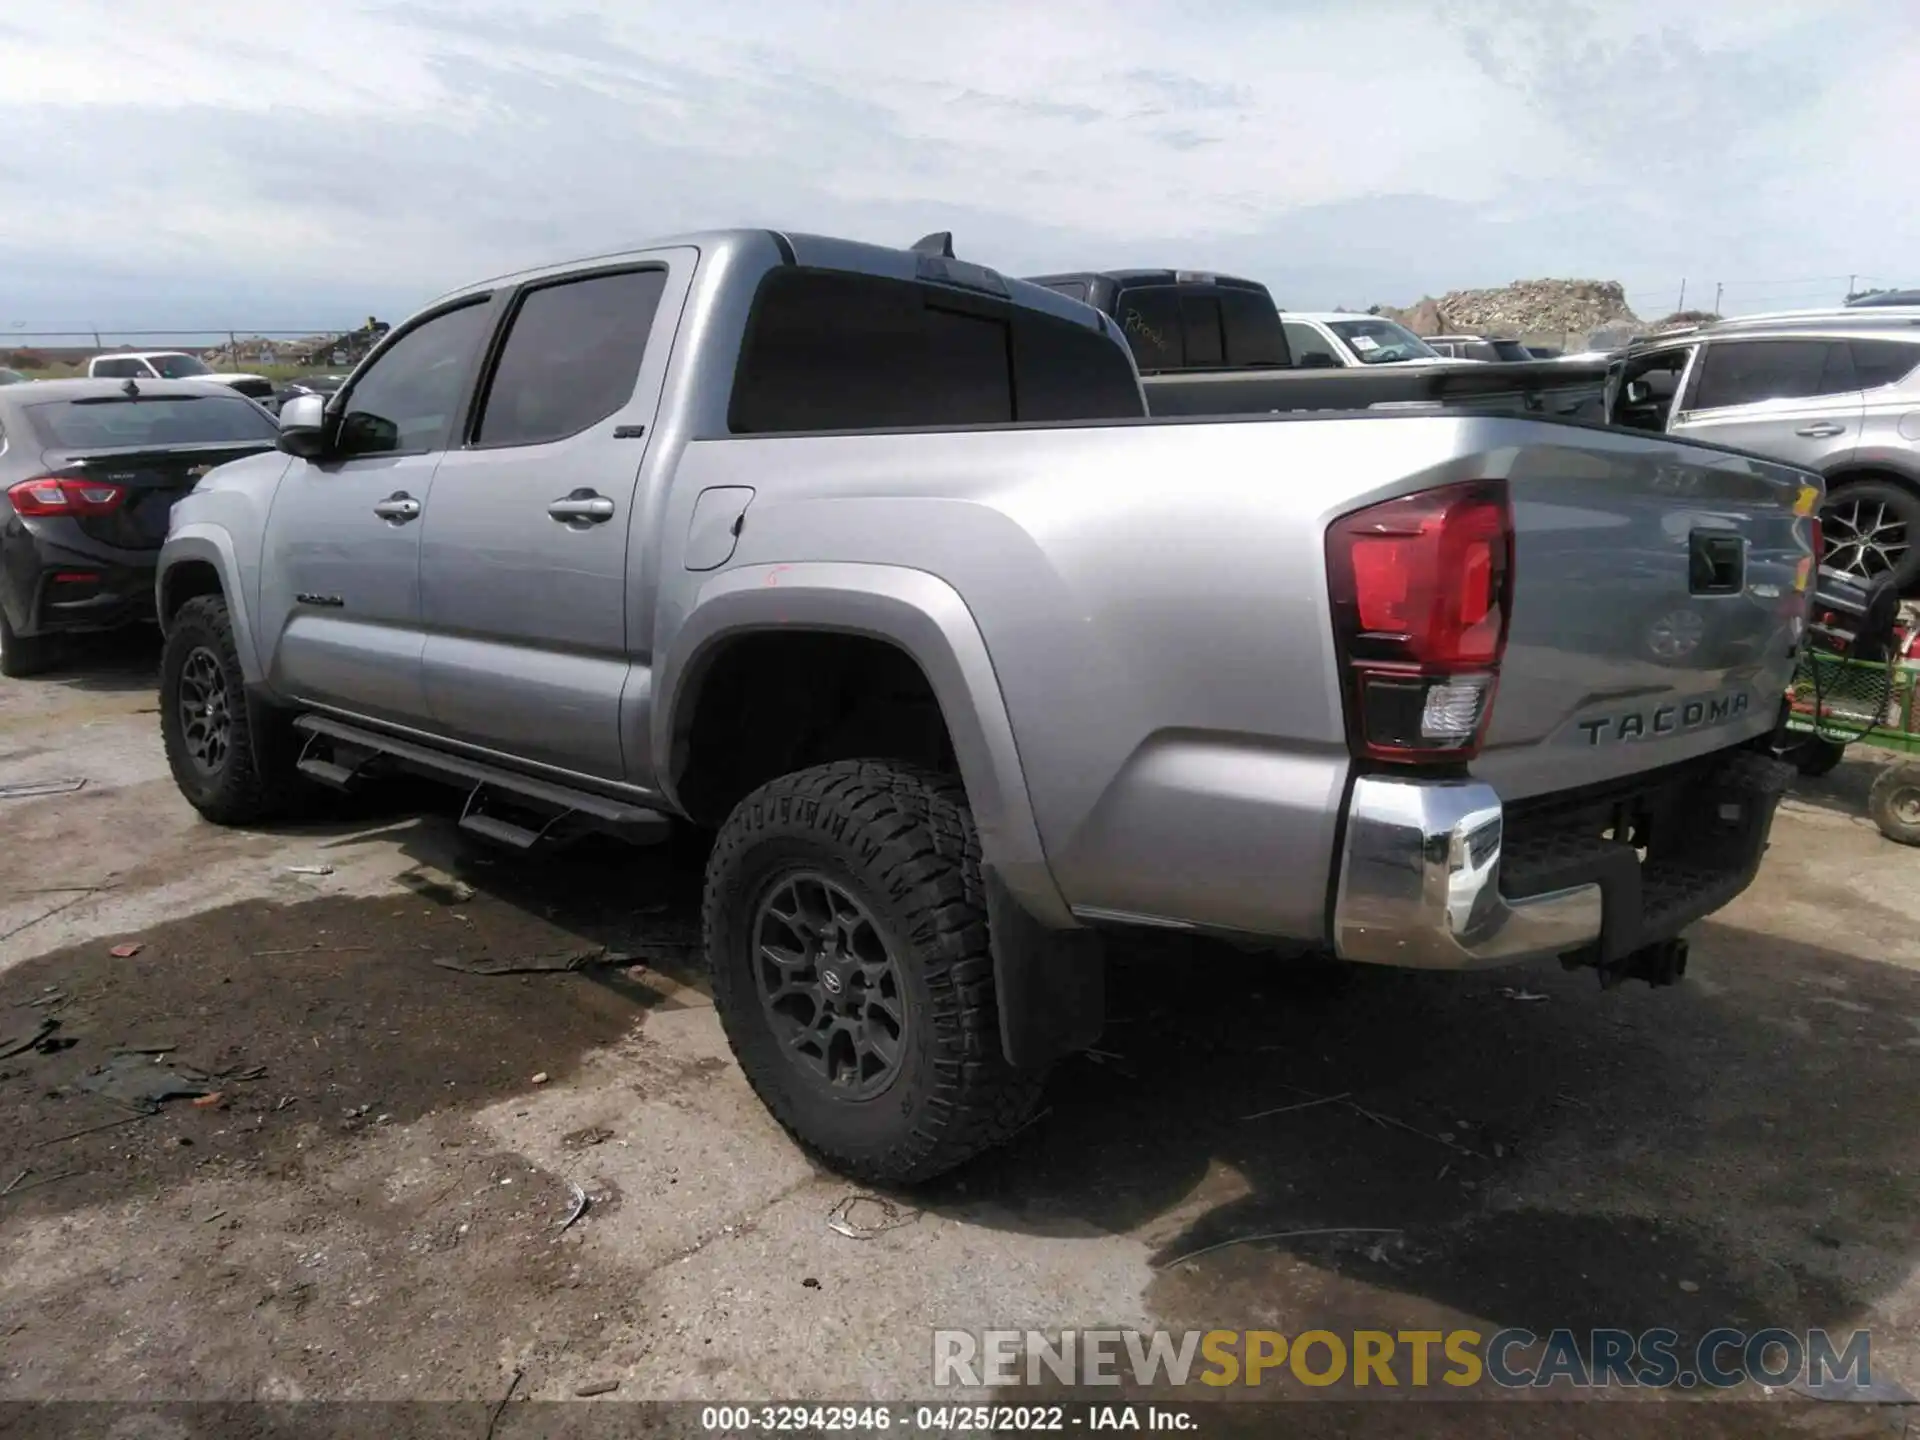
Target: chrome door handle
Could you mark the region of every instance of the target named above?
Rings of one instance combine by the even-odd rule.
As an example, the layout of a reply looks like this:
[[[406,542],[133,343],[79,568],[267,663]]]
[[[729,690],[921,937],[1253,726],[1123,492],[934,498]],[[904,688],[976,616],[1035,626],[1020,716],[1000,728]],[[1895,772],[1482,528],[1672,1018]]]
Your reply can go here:
[[[422,508],[421,503],[401,491],[377,503],[372,511],[381,518],[396,523],[405,523],[419,517]]]
[[[590,490],[583,489],[550,503],[547,513],[555,520],[574,525],[602,523],[613,517],[616,508],[613,501]]]
[[[1799,436],[1809,438],[1831,438],[1845,433],[1846,426],[1832,422],[1817,422],[1798,428],[1795,433]]]

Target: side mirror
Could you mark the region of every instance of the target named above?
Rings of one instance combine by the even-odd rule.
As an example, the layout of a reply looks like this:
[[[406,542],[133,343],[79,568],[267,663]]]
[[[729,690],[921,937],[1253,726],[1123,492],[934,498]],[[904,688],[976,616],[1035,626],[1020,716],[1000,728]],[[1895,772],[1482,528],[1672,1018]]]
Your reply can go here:
[[[288,399],[280,408],[277,446],[281,451],[305,459],[318,458],[326,449],[325,397],[312,394],[301,394]]]
[[[1629,404],[1639,405],[1647,403],[1651,396],[1651,386],[1644,380],[1634,380],[1629,382],[1626,387],[1626,399]]]

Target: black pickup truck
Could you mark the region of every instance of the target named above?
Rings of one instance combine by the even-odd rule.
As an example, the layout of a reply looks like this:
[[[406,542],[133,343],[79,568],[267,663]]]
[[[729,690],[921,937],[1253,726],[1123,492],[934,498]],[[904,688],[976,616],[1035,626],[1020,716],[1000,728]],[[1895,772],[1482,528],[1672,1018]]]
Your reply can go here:
[[[1470,407],[1600,420],[1605,408],[1606,363],[1541,362],[1390,365],[1329,370],[1294,365],[1273,298],[1260,282],[1221,274],[1167,268],[1077,272],[1031,277],[1031,281],[1099,309],[1116,323],[1132,348],[1151,413],[1158,415],[1207,415],[1387,408]]]

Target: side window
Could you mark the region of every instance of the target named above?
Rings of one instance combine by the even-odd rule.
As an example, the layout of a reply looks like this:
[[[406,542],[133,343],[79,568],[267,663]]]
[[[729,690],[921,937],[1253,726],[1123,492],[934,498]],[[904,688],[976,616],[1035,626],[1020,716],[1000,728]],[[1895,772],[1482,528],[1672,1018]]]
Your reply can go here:
[[[132,360],[102,360],[93,367],[94,376],[102,378],[117,378],[130,377],[139,373],[137,363]]]
[[[1289,337],[1284,333],[1280,318],[1269,298],[1256,291],[1221,290],[1219,297],[1224,325],[1226,363],[1236,367],[1284,366],[1289,363]]]
[[[1313,368],[1339,367],[1341,363],[1330,342],[1312,326],[1304,322],[1290,321],[1283,323],[1287,346],[1291,351],[1296,365]]]
[[[1912,342],[1877,340],[1856,340],[1848,342],[1858,387],[1867,390],[1893,384],[1904,379],[1920,366],[1920,345]]]
[[[1168,285],[1125,290],[1118,299],[1116,319],[1142,373],[1180,369],[1185,364],[1179,292]]]
[[[571,436],[613,415],[631,399],[666,278],[664,269],[654,268],[547,284],[526,294],[515,313],[488,386],[474,443],[488,446],[537,444]]]
[[[1185,346],[1185,365],[1189,368],[1221,367],[1226,363],[1220,303],[1213,294],[1188,294],[1181,296],[1181,308]]]
[[[1005,312],[980,313],[969,300],[910,282],[847,273],[783,267],[770,273],[757,294],[730,396],[729,429],[737,434],[1005,423],[1013,419],[1011,340]]]
[[[1846,393],[1859,388],[1845,341],[1798,339],[1771,339],[1746,341],[1726,340],[1707,344],[1686,408],[1691,411],[1710,410],[1764,401]]]
[[[464,384],[471,362],[484,337],[489,307],[485,296],[454,310],[443,312],[405,333],[357,380],[346,401],[338,448],[343,456],[430,450],[445,443],[445,435],[464,396]]]
[[[1138,418],[1147,413],[1138,380],[1125,351],[1106,335],[1066,320],[1035,312],[1016,312],[1013,323],[1014,413],[1018,421],[1057,421]]]

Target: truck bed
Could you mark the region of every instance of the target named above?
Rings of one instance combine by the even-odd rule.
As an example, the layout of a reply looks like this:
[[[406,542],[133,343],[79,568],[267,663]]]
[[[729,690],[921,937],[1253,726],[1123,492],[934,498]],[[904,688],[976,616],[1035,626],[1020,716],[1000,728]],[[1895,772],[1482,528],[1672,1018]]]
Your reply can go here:
[[[1405,365],[1333,370],[1283,368],[1149,373],[1141,378],[1151,414],[1165,417],[1307,411],[1361,411],[1380,407],[1454,408],[1467,407],[1524,414],[1598,421],[1605,413],[1606,364],[1553,361],[1503,364]]]

